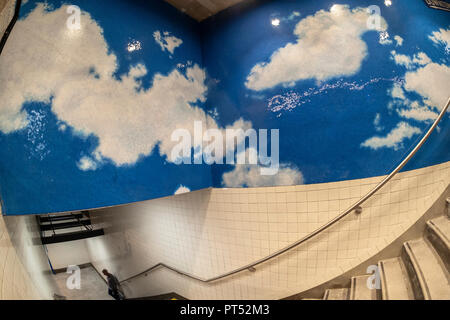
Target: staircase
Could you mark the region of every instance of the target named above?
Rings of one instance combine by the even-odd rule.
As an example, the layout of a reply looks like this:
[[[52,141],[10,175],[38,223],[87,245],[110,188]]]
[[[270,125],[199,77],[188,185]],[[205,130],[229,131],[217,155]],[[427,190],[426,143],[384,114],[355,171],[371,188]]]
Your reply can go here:
[[[395,258],[384,260],[378,262],[378,274],[372,275],[364,275],[352,277],[349,288],[339,288],[327,289],[323,296],[322,300],[450,300],[450,216],[446,215],[427,221],[426,228],[423,238],[408,241],[403,244],[401,256]]]
[[[59,214],[52,214],[37,216],[37,219],[40,230],[42,244],[52,244],[89,238],[104,235],[104,229],[94,229],[88,211],[83,211],[79,213]]]
[[[447,11],[450,11],[450,4],[448,0],[424,0],[427,6],[431,8],[436,9]]]

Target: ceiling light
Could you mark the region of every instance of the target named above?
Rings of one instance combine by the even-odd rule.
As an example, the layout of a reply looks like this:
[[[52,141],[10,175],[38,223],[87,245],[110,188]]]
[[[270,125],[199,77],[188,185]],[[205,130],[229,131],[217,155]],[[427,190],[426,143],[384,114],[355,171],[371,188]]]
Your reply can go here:
[[[142,47],[140,42],[136,40],[131,41],[128,45],[127,48],[127,49],[129,52],[133,52],[136,51],[141,50]]]

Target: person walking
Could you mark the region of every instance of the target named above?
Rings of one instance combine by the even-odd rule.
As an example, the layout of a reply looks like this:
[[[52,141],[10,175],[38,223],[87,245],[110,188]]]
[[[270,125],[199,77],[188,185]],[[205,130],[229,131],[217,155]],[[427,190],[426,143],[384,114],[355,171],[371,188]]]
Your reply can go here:
[[[116,300],[124,300],[125,298],[125,294],[124,296],[123,290],[118,279],[113,274],[109,273],[107,269],[103,269],[102,272],[107,278],[108,290],[108,294],[114,298]]]

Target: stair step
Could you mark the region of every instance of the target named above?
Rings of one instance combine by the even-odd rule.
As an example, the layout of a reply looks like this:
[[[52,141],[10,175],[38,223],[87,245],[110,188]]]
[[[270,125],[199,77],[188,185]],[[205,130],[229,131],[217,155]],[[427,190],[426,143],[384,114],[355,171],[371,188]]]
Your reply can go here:
[[[414,295],[408,275],[406,268],[401,258],[395,258],[391,259],[385,260],[379,262],[379,271],[381,280],[382,298],[384,300],[414,300]]]
[[[427,222],[426,231],[426,235],[428,240],[432,243],[434,248],[441,258],[445,265],[448,272],[450,272],[450,239],[449,241],[450,233],[450,219],[445,216],[441,216]]]
[[[439,256],[434,250],[431,245],[423,239],[419,239],[417,240],[409,241],[404,244],[405,259],[407,259],[410,267],[408,270],[410,277],[413,281],[413,289],[415,289],[416,298],[420,298],[420,294],[424,300],[446,300],[450,299],[450,293],[449,274]]]
[[[71,232],[53,235],[52,236],[44,237],[41,238],[42,242],[42,244],[49,244],[56,243],[65,242],[84,239],[99,236],[104,235],[104,231],[103,229],[100,229],[96,230],[86,230],[75,232]]]
[[[45,231],[56,230],[71,228],[76,227],[82,227],[91,225],[91,221],[90,219],[87,219],[83,220],[58,223],[46,224],[41,224],[40,227],[41,231]]]
[[[377,291],[378,290],[369,288],[367,283],[371,275],[364,275],[362,276],[352,277],[351,281],[350,296],[350,300],[378,300]]]
[[[336,289],[328,289],[326,290],[324,295],[323,300],[348,300],[349,294],[349,289],[347,288],[338,288]]]
[[[79,213],[75,214],[71,214],[57,215],[53,215],[39,216],[39,219],[40,223],[60,221],[68,220],[81,219],[85,217],[83,214]]]

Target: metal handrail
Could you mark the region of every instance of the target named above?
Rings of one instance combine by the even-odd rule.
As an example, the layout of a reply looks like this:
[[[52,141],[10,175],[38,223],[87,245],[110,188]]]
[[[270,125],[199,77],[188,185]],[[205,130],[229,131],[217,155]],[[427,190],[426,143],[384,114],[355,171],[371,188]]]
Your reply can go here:
[[[13,16],[9,24],[0,39],[0,55],[5,46],[8,38],[12,32],[13,28],[19,17],[22,1],[23,0],[17,0],[16,2],[14,15]]]
[[[121,281],[121,283],[129,281],[140,276],[148,273],[160,267],[164,267],[177,273],[195,280],[207,283],[216,281],[241,272],[247,270],[253,272],[255,271],[254,267],[281,255],[302,244],[332,226],[350,213],[355,210],[361,210],[360,206],[385,185],[403,168],[418,151],[428,139],[443,117],[448,109],[450,104],[450,97],[445,106],[428,131],[416,146],[400,164],[374,188],[354,204],[339,215],[327,223],[306,236],[295,242],[263,258],[244,266],[226,273],[207,279],[202,278],[185,272],[173,267],[167,265],[163,263],[159,263],[140,273]]]

